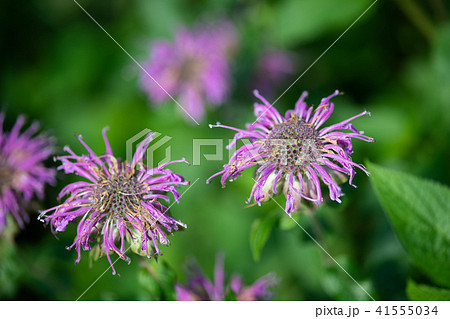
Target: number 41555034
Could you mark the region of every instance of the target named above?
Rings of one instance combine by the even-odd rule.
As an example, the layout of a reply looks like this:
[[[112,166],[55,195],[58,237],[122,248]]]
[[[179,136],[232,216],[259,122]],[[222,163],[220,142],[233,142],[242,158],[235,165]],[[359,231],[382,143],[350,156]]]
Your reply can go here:
[[[378,306],[376,310],[376,312],[380,315],[437,315],[438,311],[437,306],[435,306],[431,308],[428,306],[414,306]]]

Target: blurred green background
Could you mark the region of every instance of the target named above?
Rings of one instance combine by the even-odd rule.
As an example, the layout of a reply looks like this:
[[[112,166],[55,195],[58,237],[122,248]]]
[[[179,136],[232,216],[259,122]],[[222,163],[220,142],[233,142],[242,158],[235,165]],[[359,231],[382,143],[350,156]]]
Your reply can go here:
[[[172,101],[153,109],[138,84],[139,68],[72,0],[30,0],[26,2],[7,0],[0,3],[0,27],[2,47],[0,51],[0,101],[6,113],[5,129],[10,129],[19,114],[26,114],[30,121],[35,119],[58,140],[58,153],[67,144],[78,154],[84,151],[73,134],[82,134],[86,142],[99,153],[105,150],[100,130],[109,125],[108,135],[116,156],[125,158],[125,141],[145,128],[170,136],[171,158],[193,160],[192,139],[197,138],[223,138],[225,142],[234,135],[231,131],[209,128],[207,124],[218,122],[240,128],[254,120],[252,89],[257,58],[266,47],[291,51],[296,57],[295,70],[266,97],[272,102],[372,4],[372,0],[188,1],[103,0],[78,2],[138,61],[143,62],[148,57],[151,41],[158,38],[172,39],[176,28],[193,25],[199,20],[214,21],[227,18],[236,25],[240,39],[238,53],[231,62],[233,74],[231,99],[215,111],[208,111],[207,119],[199,126],[186,122],[177,106]],[[368,109],[373,115],[355,120],[355,126],[378,141],[372,144],[355,141],[353,160],[361,164],[367,160],[448,184],[450,176],[448,139],[450,135],[450,47],[449,2],[441,0],[419,1],[384,1],[380,0],[276,103],[281,112],[291,109],[303,90],[309,91],[308,103],[318,105],[320,99],[338,89],[346,94],[334,99],[335,111],[329,123],[337,122]],[[208,276],[212,276],[216,251],[226,253],[225,268],[228,273],[241,273],[247,285],[268,272],[275,272],[281,283],[273,289],[276,300],[369,300],[368,296],[298,227],[282,218],[272,230],[258,260],[254,260],[250,246],[250,230],[254,221],[265,216],[283,216],[284,212],[272,201],[260,206],[244,208],[252,186],[251,171],[222,190],[218,177],[208,186],[204,181],[222,166],[225,161],[207,161],[203,158],[200,166],[175,164],[171,168],[193,182],[199,179],[171,210],[174,217],[189,225],[186,231],[175,233],[159,261],[145,260],[160,276],[159,281],[185,280],[184,265],[192,255]],[[406,299],[405,289],[407,277],[421,278],[422,274],[412,265],[375,196],[368,177],[359,171],[355,180],[357,190],[345,185],[342,205],[332,203],[321,208],[315,218],[301,214],[296,218],[350,274],[376,299],[389,300]],[[30,212],[33,221],[12,240],[3,236],[0,246],[0,298],[24,300],[75,300],[109,267],[105,257],[90,266],[88,254],[83,252],[80,264],[74,265],[77,252],[64,249],[72,243],[76,230],[74,225],[56,238],[36,218],[38,212]],[[160,293],[156,283],[140,265],[139,257],[130,253],[131,265],[120,260],[114,265],[120,276],[114,276],[108,270],[80,300],[148,300],[173,298],[173,292]],[[72,178],[59,173],[57,186],[48,188],[42,208],[55,206],[57,193]],[[214,153],[214,147],[203,147],[204,153]],[[284,205],[283,196],[276,199]]]

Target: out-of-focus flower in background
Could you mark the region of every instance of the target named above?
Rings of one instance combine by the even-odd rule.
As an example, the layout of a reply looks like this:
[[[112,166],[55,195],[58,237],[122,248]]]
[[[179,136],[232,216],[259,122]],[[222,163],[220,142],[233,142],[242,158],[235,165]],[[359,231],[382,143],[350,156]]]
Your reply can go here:
[[[224,254],[217,254],[216,258],[213,283],[206,277],[198,266],[194,265],[189,271],[188,278],[188,284],[184,285],[177,283],[175,287],[177,300],[184,301],[213,301],[230,300],[249,301],[266,300],[272,298],[273,296],[269,289],[277,284],[278,281],[272,272],[260,278],[250,286],[244,286],[241,276],[237,275],[233,275],[228,283],[226,277],[224,266]]]
[[[255,103],[254,110],[256,118],[255,122],[247,125],[247,129],[240,129],[218,124],[210,127],[222,127],[237,131],[228,148],[235,147],[238,140],[243,139],[248,139],[252,142],[241,146],[232,156],[228,164],[224,165],[223,169],[209,178],[208,182],[215,176],[222,175],[221,181],[223,188],[227,179],[233,181],[247,168],[258,165],[255,183],[248,202],[253,199],[259,206],[262,201],[268,200],[282,188],[286,198],[286,205],[285,210],[288,215],[297,211],[303,199],[313,203],[317,206],[323,201],[320,178],[328,187],[330,199],[339,202],[342,192],[337,183],[348,175],[351,186],[355,173],[354,166],[369,174],[362,165],[354,163],[350,156],[353,152],[352,141],[353,137],[368,142],[374,142],[372,138],[365,136],[364,132],[356,130],[351,121],[370,112],[365,111],[344,121],[324,128],[320,128],[333,112],[334,106],[330,99],[339,94],[337,90],[331,95],[322,99],[318,107],[314,110],[305,103],[307,92],[303,93],[295,105],[295,109],[287,111],[284,117],[263,97],[255,90],[255,96],[261,100],[263,104]]]
[[[42,200],[44,193],[44,186],[47,184],[53,184],[55,180],[55,169],[44,167],[44,161],[53,153],[54,147],[54,139],[48,137],[43,134],[35,135],[39,129],[39,123],[35,122],[27,129],[21,133],[20,132],[25,122],[25,116],[19,116],[15,124],[10,132],[3,132],[3,124],[6,113],[0,112],[0,234],[6,224],[7,215],[11,213],[14,217],[21,228],[29,221],[29,217],[26,211],[26,206],[34,196]]]
[[[68,249],[74,247],[78,253],[77,264],[81,257],[81,249],[90,251],[92,242],[97,241],[95,247],[92,251],[95,259],[106,254],[115,274],[114,268],[110,256],[110,252],[117,253],[120,258],[130,261],[126,254],[125,241],[129,242],[133,251],[149,258],[160,253],[158,242],[164,245],[168,245],[169,241],[166,234],[178,230],[179,226],[186,227],[184,224],[174,219],[169,215],[167,207],[161,204],[161,200],[171,202],[167,193],[171,193],[177,203],[180,196],[175,187],[188,184],[183,177],[164,167],[169,164],[177,162],[186,162],[185,160],[171,161],[154,168],[147,167],[144,162],[144,155],[152,139],[152,133],[148,134],[144,140],[137,148],[131,162],[123,161],[115,157],[111,148],[104,128],[103,136],[106,147],[106,152],[98,157],[78,135],[78,139],[87,150],[89,154],[78,156],[67,145],[64,150],[70,154],[56,158],[62,163],[58,168],[68,174],[73,173],[85,179],[65,186],[59,194],[59,199],[66,197],[65,201],[60,205],[41,212],[41,218],[50,223],[53,233],[65,231],[69,222],[74,222],[79,217],[76,236],[74,242]]]
[[[183,28],[177,31],[173,42],[162,40],[153,42],[149,59],[144,64],[145,72],[141,72],[140,81],[142,89],[147,93],[154,106],[173,97],[178,100],[184,110],[183,115],[189,120],[201,121],[205,114],[205,104],[216,107],[223,103],[228,96],[230,85],[230,59],[237,47],[237,34],[233,25],[228,22],[221,22],[214,25],[202,24],[191,30]],[[158,81],[159,85],[154,80]]]
[[[253,77],[252,86],[254,88],[256,87],[265,97],[272,96],[276,93],[276,88],[283,87],[284,81],[297,70],[297,65],[294,53],[286,50],[274,49],[267,48],[263,51],[257,60],[255,68],[255,73]]]

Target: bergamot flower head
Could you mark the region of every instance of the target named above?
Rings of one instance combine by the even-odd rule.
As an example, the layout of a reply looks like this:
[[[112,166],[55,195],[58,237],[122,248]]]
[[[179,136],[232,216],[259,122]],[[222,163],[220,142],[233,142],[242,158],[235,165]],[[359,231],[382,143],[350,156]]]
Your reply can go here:
[[[323,127],[333,111],[334,105],[330,100],[340,93],[336,91],[331,95],[322,99],[317,108],[309,107],[306,103],[307,91],[303,93],[295,105],[294,110],[288,110],[283,116],[263,97],[255,90],[254,95],[263,103],[255,103],[254,112],[257,119],[245,129],[234,128],[220,124],[209,126],[227,128],[237,131],[232,142],[227,146],[229,149],[235,147],[238,140],[248,140],[249,142],[237,149],[223,169],[209,178],[208,182],[215,176],[222,175],[221,182],[224,188],[227,180],[233,181],[246,169],[253,166],[257,166],[255,182],[248,203],[252,201],[260,205],[262,201],[266,201],[282,189],[286,197],[286,205],[285,210],[288,215],[297,211],[302,201],[310,202],[318,206],[323,200],[321,182],[328,186],[329,199],[339,202],[342,194],[341,188],[337,183],[344,177],[349,177],[349,184],[356,187],[353,183],[353,179],[356,173],[355,168],[359,168],[368,175],[369,173],[363,166],[352,161],[351,156],[353,152],[352,139],[359,139],[368,142],[374,141],[371,137],[365,136],[363,131],[358,131],[351,122],[358,117],[371,113],[365,111],[339,123]]]
[[[145,72],[141,73],[141,86],[153,102],[160,103],[169,99],[169,95],[178,98],[184,110],[183,114],[187,120],[201,121],[205,114],[205,104],[212,106],[219,106],[227,98],[229,90],[230,74],[229,59],[236,45],[236,32],[232,24],[227,22],[221,22],[214,25],[201,24],[191,30],[182,28],[177,31],[173,42],[160,40],[153,43],[150,57],[144,64]],[[158,81],[159,85],[155,83],[152,77]]]
[[[168,193],[172,194],[177,203],[180,196],[175,187],[188,184],[183,177],[166,168],[167,165],[178,162],[187,162],[183,159],[165,163],[154,168],[148,167],[144,162],[144,155],[152,139],[151,131],[136,150],[131,162],[123,161],[115,157],[112,150],[104,128],[103,136],[107,151],[102,155],[98,155],[85,143],[80,135],[78,139],[89,153],[85,155],[77,155],[66,145],[65,150],[69,155],[56,157],[62,163],[58,168],[68,174],[73,173],[83,178],[83,180],[72,183],[64,187],[59,195],[59,199],[65,198],[64,203],[42,212],[40,217],[50,224],[53,233],[65,231],[69,222],[78,223],[77,234],[73,243],[68,249],[74,247],[78,253],[77,264],[81,257],[81,249],[90,250],[95,245],[93,252],[101,256],[105,254],[113,267],[109,253],[117,253],[120,258],[130,261],[126,254],[125,241],[129,242],[131,248],[136,252],[149,258],[153,255],[161,254],[158,244],[169,245],[167,235],[186,225],[169,216],[168,209],[161,201],[171,202]]]
[[[20,132],[25,123],[25,117],[20,115],[10,132],[3,132],[3,124],[6,113],[2,112],[0,114],[0,234],[6,224],[7,215],[11,213],[14,217],[21,228],[29,221],[29,217],[26,211],[25,206],[35,197],[42,199],[44,194],[44,186],[47,184],[53,184],[55,179],[55,169],[45,167],[44,162],[52,154],[54,147],[54,139],[41,134],[35,135],[39,129],[39,123],[35,122],[26,130],[20,134]]]

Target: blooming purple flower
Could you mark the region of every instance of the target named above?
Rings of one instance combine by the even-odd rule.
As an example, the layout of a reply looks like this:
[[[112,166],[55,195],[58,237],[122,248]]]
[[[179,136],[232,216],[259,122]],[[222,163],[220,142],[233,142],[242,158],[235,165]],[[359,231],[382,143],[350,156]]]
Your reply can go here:
[[[320,179],[328,186],[330,199],[339,202],[342,192],[337,181],[349,176],[349,184],[352,185],[356,167],[369,174],[367,170],[361,165],[353,162],[350,156],[353,152],[352,138],[373,142],[372,138],[365,136],[364,132],[356,130],[351,121],[370,112],[365,111],[340,123],[320,128],[332,113],[335,105],[329,100],[340,93],[336,91],[331,95],[322,99],[320,105],[314,110],[305,103],[307,92],[303,93],[295,105],[295,109],[287,111],[284,117],[265,99],[255,90],[254,95],[261,100],[263,104],[255,103],[254,111],[257,118],[255,122],[247,125],[247,129],[240,129],[218,124],[209,126],[226,128],[238,131],[227,148],[234,148],[239,139],[248,139],[248,143],[238,149],[232,156],[228,164],[224,165],[222,170],[209,178],[207,182],[215,176],[222,175],[221,181],[223,188],[227,179],[233,181],[247,168],[257,165],[256,178],[248,203],[253,199],[259,205],[270,198],[282,188],[286,198],[285,212],[289,215],[298,210],[302,198],[318,206],[323,200]]]
[[[178,301],[219,301],[231,299],[235,299],[241,301],[253,301],[270,299],[272,295],[268,289],[278,283],[274,274],[270,273],[260,278],[252,286],[244,286],[240,275],[233,275],[228,286],[225,282],[224,257],[221,253],[216,256],[214,276],[214,281],[212,282],[207,278],[197,266],[192,269],[188,281],[187,285],[176,284],[175,288]]]
[[[150,100],[159,103],[169,99],[169,95],[179,98],[180,104],[184,109],[183,115],[189,120],[200,120],[204,117],[205,109],[205,102],[213,106],[217,106],[224,102],[228,94],[230,73],[228,59],[236,44],[236,34],[232,25],[228,23],[220,23],[214,27],[207,25],[202,25],[191,31],[182,28],[177,32],[173,43],[161,40],[153,43],[150,59],[144,65],[146,72],[141,72],[141,86],[148,94]],[[151,77],[155,79],[160,85],[156,84]]]
[[[39,122],[34,122],[25,132],[19,133],[25,123],[25,117],[20,115],[15,124],[10,132],[3,132],[3,124],[5,115],[2,111],[0,114],[0,234],[6,224],[6,218],[9,212],[14,216],[20,227],[24,227],[25,222],[29,222],[29,218],[24,209],[25,205],[35,196],[42,200],[44,193],[44,188],[45,184],[53,184],[55,179],[55,170],[45,167],[43,163],[53,152],[54,140],[43,135],[32,136],[39,130]]]
[[[288,75],[292,74],[295,67],[295,59],[293,53],[288,51],[272,49],[267,49],[262,52],[257,61],[256,70],[254,77],[254,87],[258,87],[265,96],[274,94],[274,89],[282,83],[286,79]]]
[[[138,147],[130,163],[116,158],[113,153],[106,135],[106,129],[103,129],[103,136],[106,147],[106,152],[98,157],[90,147],[78,135],[78,139],[88,152],[88,155],[77,156],[67,145],[64,150],[70,155],[60,156],[55,158],[63,163],[57,168],[67,173],[73,173],[85,179],[65,186],[59,194],[59,199],[67,197],[62,204],[42,212],[46,222],[50,222],[51,228],[53,233],[65,231],[69,222],[73,222],[80,217],[74,242],[68,249],[74,247],[78,253],[77,264],[81,257],[81,249],[90,251],[92,242],[98,241],[93,252],[101,255],[106,254],[115,274],[114,268],[110,258],[110,252],[117,253],[119,257],[130,262],[129,257],[125,255],[125,241],[130,242],[132,250],[149,258],[153,255],[161,254],[157,242],[167,246],[169,242],[166,234],[178,230],[178,226],[187,226],[169,216],[167,207],[161,204],[160,200],[170,201],[166,193],[172,193],[177,203],[180,196],[175,187],[187,184],[182,176],[174,173],[164,166],[177,162],[187,162],[183,159],[166,163],[154,168],[147,167],[143,162],[145,152],[152,139],[152,133],[148,134],[144,140]],[[53,214],[45,216],[49,211]]]

